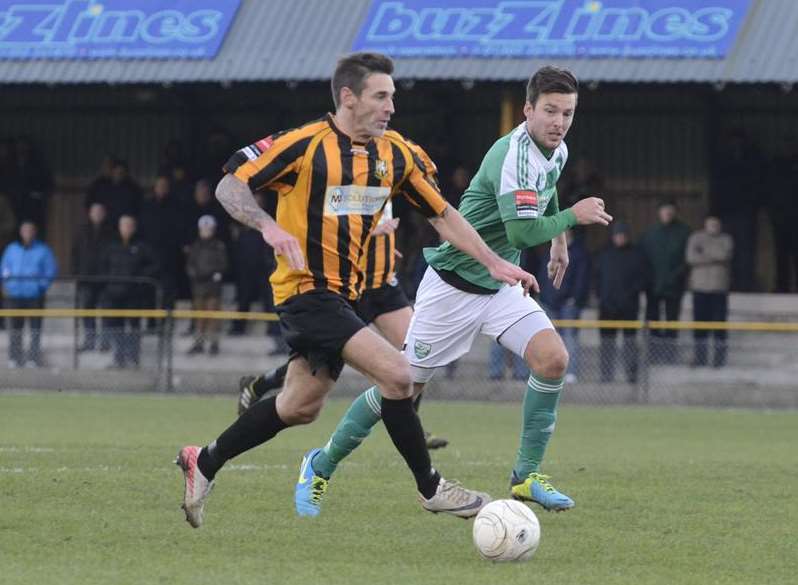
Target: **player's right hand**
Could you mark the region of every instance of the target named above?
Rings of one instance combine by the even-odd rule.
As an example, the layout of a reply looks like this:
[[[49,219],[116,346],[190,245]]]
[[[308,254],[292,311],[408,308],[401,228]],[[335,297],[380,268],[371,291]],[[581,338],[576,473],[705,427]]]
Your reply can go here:
[[[489,267],[490,276],[495,279],[508,284],[513,285],[521,282],[526,294],[530,291],[539,292],[539,285],[535,277],[518,266],[501,258],[494,266]]]
[[[595,197],[589,197],[579,201],[571,207],[579,225],[599,224],[607,226],[614,218],[605,211],[604,202],[601,198]]]
[[[300,246],[299,242],[296,237],[283,229],[276,223],[272,222],[262,227],[261,231],[264,241],[274,249],[275,256],[285,256],[291,268],[295,270],[302,270],[305,266],[305,259]]]

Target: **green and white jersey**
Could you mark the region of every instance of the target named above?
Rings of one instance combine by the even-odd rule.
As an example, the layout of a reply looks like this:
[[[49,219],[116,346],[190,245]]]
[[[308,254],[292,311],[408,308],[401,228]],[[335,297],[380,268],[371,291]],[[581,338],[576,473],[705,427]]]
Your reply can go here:
[[[525,122],[495,142],[485,156],[478,171],[461,199],[459,211],[478,232],[484,241],[501,257],[518,265],[521,251],[509,242],[505,222],[519,220],[534,222],[544,215],[549,216],[559,212],[556,185],[567,159],[568,151],[565,142],[561,142],[548,159],[530,137]],[[492,278],[484,266],[449,243],[445,242],[436,248],[424,249],[425,257],[430,266],[438,270],[453,272],[466,281],[484,289],[497,290],[504,284]],[[552,240],[556,233],[546,237]]]

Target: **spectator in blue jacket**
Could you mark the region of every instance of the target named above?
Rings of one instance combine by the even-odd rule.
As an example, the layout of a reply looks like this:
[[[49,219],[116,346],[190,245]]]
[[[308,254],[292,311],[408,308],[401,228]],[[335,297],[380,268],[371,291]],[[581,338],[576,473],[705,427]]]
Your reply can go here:
[[[541,287],[540,301],[550,318],[555,319],[578,320],[587,303],[590,289],[590,256],[584,245],[581,233],[568,230],[566,234],[569,262],[563,281],[559,289],[555,288],[546,270],[550,259],[548,249],[542,259],[537,277]],[[570,382],[576,381],[579,364],[578,329],[563,327],[559,329],[570,357],[566,379]]]
[[[42,309],[44,305],[45,295],[57,272],[56,262],[52,251],[48,245],[36,239],[37,227],[32,221],[24,221],[19,228],[19,240],[11,243],[7,246],[0,261],[0,270],[7,307],[11,309]],[[41,317],[12,317],[10,321],[9,360],[9,367],[19,367],[26,363],[38,367],[42,365],[40,347]],[[26,320],[29,324],[31,340],[29,351],[23,352],[23,331]]]

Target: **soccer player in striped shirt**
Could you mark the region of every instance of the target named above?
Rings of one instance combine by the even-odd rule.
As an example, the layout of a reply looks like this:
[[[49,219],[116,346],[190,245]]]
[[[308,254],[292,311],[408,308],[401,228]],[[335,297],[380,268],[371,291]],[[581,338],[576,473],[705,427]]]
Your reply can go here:
[[[284,388],[278,395],[258,402],[204,448],[189,444],[181,449],[176,462],[184,472],[183,508],[188,522],[195,527],[202,525],[205,505],[217,472],[233,457],[268,441],[287,427],[311,423],[318,415],[345,362],[377,382],[381,395],[382,420],[393,442],[413,474],[423,509],[465,517],[475,516],[491,497],[445,479],[432,466],[421,425],[412,405],[413,390],[408,359],[379,335],[370,330],[353,309],[365,277],[359,266],[372,231],[377,224],[389,199],[400,194],[417,210],[426,216],[442,237],[486,265],[488,272],[499,281],[538,289],[534,277],[492,251],[468,222],[443,199],[436,185],[429,180],[426,167],[403,137],[387,128],[394,111],[393,62],[380,54],[360,53],[348,56],[338,63],[331,83],[336,112],[299,128],[268,137],[235,153],[225,166],[226,174],[217,187],[217,198],[236,220],[261,231],[265,241],[274,248],[278,266],[270,278],[282,333],[292,353]],[[252,193],[260,189],[278,193],[276,219],[268,215],[257,203]],[[306,487],[313,492],[321,484],[311,479]]]

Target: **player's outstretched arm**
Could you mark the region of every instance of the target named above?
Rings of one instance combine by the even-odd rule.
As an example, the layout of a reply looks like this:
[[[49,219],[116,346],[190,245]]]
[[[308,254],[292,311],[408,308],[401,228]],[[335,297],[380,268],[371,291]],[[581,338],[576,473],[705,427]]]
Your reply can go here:
[[[454,247],[471,256],[486,267],[494,279],[514,285],[520,281],[527,290],[539,291],[539,286],[535,277],[514,264],[505,260],[496,254],[482,239],[477,232],[462,216],[458,211],[448,205],[440,216],[430,218],[430,222],[439,234],[442,240],[449,241]]]
[[[284,255],[293,269],[300,270],[305,267],[305,260],[298,240],[291,234],[284,230],[259,206],[247,184],[231,174],[226,174],[216,187],[216,197],[225,209],[233,218],[246,225],[260,231],[264,240],[274,249],[276,255]]]
[[[509,243],[518,249],[537,246],[553,240],[575,225],[599,224],[608,225],[613,219],[605,210],[603,200],[596,197],[589,197],[578,202],[572,207],[555,213],[551,215],[542,215],[533,219],[511,219],[505,222],[505,227]]]
[[[603,200],[598,197],[588,197],[579,201],[570,208],[576,217],[577,224],[582,225],[598,224],[606,226],[614,219],[605,210],[605,205]]]

